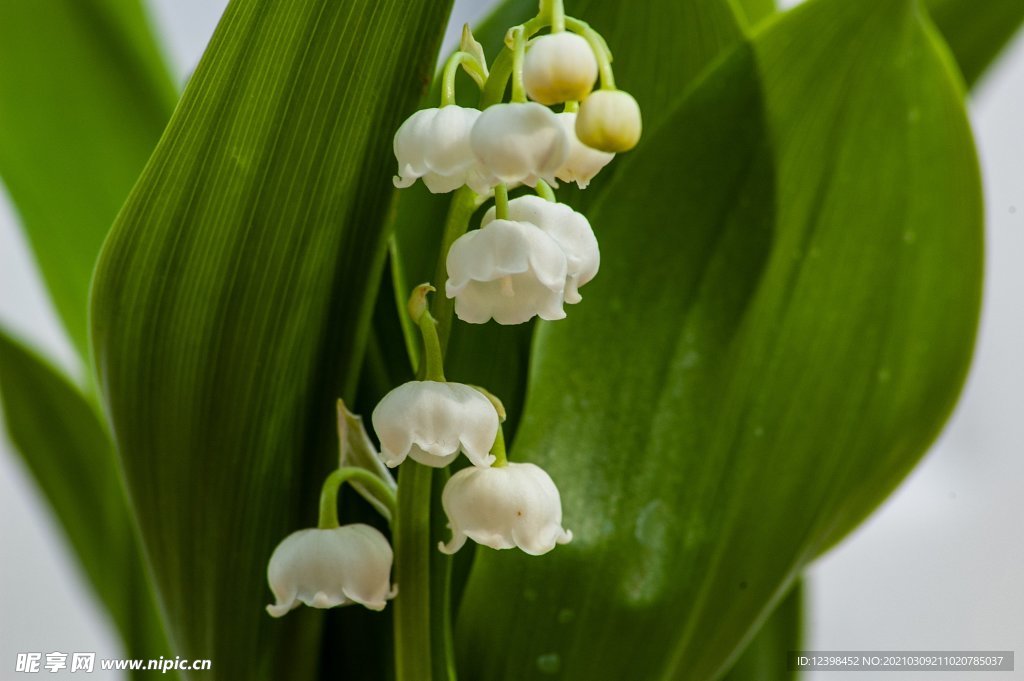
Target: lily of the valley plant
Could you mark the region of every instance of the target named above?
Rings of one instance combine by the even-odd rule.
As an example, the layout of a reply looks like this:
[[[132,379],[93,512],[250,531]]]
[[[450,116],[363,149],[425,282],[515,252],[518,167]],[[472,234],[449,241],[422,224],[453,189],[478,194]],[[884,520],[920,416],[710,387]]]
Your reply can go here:
[[[420,377],[388,391],[372,412],[372,425],[380,443],[380,461],[392,469],[400,465],[447,468],[464,453],[469,465],[452,475],[444,485],[441,502],[452,536],[435,549],[453,555],[470,539],[493,549],[518,549],[536,557],[572,540],[572,532],[563,527],[560,493],[552,478],[536,464],[509,462],[502,425],[507,415],[501,402],[484,388],[445,380],[444,353],[427,297],[439,289],[454,302],[454,314],[465,323],[515,325],[535,319],[558,320],[566,317],[565,304],[581,303],[580,288],[597,276],[600,262],[599,243],[587,218],[556,199],[553,189],[562,180],[584,188],[617,154],[634,148],[641,134],[640,108],[629,94],[616,88],[608,45],[590,25],[566,15],[561,2],[547,2],[536,17],[507,31],[504,69],[487,65],[482,47],[466,25],[459,48],[444,65],[440,106],[416,111],[396,131],[393,144],[399,171],[393,185],[404,189],[420,179],[432,193],[460,192],[476,206],[494,200],[475,231],[467,222],[445,231],[444,265],[435,286],[426,283],[413,290],[406,309],[422,340]],[[434,498],[405,491],[417,482],[395,484],[388,473],[372,468],[339,468],[324,481],[319,528],[296,531],[280,543],[270,560],[267,578],[277,600],[267,611],[277,618],[300,604],[321,608],[355,604],[382,610],[386,598],[403,598],[421,583],[390,585],[392,549],[380,532],[362,523],[339,526],[335,502],[341,481],[366,481],[368,494],[388,508],[393,523],[411,517],[429,518]],[[479,88],[482,110],[455,105],[455,77],[461,68]],[[489,101],[486,92],[504,93],[510,80],[510,101]],[[520,187],[527,192],[510,200],[509,191]],[[440,314],[451,314],[452,306],[440,306]],[[399,551],[397,560],[414,560]]]
[[[787,651],[800,649],[801,575],[877,508],[925,453],[953,409],[969,368],[981,299],[984,201],[965,97],[1024,18],[1024,3],[965,0],[808,0],[784,11],[767,0],[500,0],[491,18],[463,31],[454,53],[439,52],[452,0],[231,0],[202,58],[178,93],[144,19],[144,0],[0,0],[0,174],[83,372],[57,370],[0,328],[0,405],[10,434],[123,639],[128,659],[212,660],[212,670],[173,669],[182,680],[605,681],[783,681]]]

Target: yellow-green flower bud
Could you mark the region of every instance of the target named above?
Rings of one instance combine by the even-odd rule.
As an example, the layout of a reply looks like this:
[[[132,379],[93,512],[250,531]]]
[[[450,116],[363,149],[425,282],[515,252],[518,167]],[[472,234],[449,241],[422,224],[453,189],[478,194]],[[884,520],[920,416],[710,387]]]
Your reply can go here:
[[[587,146],[606,152],[625,152],[635,147],[641,137],[642,127],[641,115],[638,103],[628,92],[616,90],[601,90],[591,94],[580,106],[576,121],[576,133],[579,140]]]
[[[526,93],[531,99],[545,105],[552,105],[567,101],[583,100],[591,91],[598,74],[598,64],[593,52],[586,39],[573,33],[561,32],[536,38],[530,45],[523,62],[523,82]]]

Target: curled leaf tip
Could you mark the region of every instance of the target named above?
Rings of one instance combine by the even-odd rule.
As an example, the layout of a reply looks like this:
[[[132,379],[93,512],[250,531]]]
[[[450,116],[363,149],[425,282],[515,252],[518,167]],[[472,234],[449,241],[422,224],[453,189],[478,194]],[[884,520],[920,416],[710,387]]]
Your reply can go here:
[[[437,290],[430,283],[423,283],[416,287],[412,292],[408,301],[408,312],[413,322],[418,324],[428,307],[427,300],[427,295]]]

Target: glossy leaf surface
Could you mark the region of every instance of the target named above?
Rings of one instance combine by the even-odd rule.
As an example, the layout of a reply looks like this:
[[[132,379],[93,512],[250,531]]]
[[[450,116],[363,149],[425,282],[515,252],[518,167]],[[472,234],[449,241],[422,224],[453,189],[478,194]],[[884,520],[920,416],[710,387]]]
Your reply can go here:
[[[975,153],[953,64],[913,2],[816,0],[773,22],[709,75],[627,161],[590,212],[604,253],[601,272],[566,321],[542,325],[536,340],[525,416],[511,457],[546,467],[562,491],[567,524],[577,539],[540,560],[512,552],[478,551],[458,620],[458,646],[463,673],[482,680],[543,678],[556,669],[566,678],[708,679],[722,673],[760,618],[779,602],[807,561],[871,511],[920,457],[944,423],[962,386],[973,344],[981,285],[981,192]]]

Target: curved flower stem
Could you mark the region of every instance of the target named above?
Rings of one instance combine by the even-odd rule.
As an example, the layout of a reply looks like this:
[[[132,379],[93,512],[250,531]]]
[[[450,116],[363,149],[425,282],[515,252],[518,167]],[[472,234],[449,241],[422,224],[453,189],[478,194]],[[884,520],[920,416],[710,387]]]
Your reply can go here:
[[[616,89],[613,70],[611,66],[612,56],[610,49],[602,36],[584,21],[570,17],[565,17],[565,23],[567,28],[585,38],[593,51],[598,63],[601,85],[601,89],[612,90]]]
[[[455,104],[455,80],[459,67],[463,67],[478,85],[481,88],[487,79],[487,75],[483,68],[471,54],[463,51],[457,51],[448,58],[445,64],[442,77],[442,88],[441,103],[442,107]]]
[[[375,497],[387,505],[394,519],[397,513],[397,501],[395,493],[381,480],[377,476],[366,470],[359,468],[347,467],[335,470],[326,478],[323,484],[320,499],[318,528],[323,529],[333,529],[339,527],[339,521],[337,509],[337,500],[341,485],[346,482],[356,481],[367,487]]]
[[[523,64],[525,53],[527,39],[524,30],[522,26],[511,28],[508,35],[512,42],[513,57],[512,68],[512,84],[511,101],[518,103],[527,101],[523,80]]]
[[[499,427],[495,442],[492,447],[491,452],[495,457],[495,461],[492,465],[492,467],[504,467],[508,465],[506,447],[503,432],[503,427]]]
[[[496,219],[508,219],[509,209],[508,187],[504,184],[499,184],[494,188],[495,198]]]
[[[535,188],[537,195],[549,202],[555,203],[557,200],[553,190],[549,184],[543,180],[539,180]]]
[[[443,367],[443,354],[437,332],[435,319],[427,309],[426,298],[428,292],[436,292],[435,287],[429,284],[422,284],[413,291],[408,304],[410,315],[419,328],[422,336],[424,352],[424,358],[421,369],[422,377],[429,381],[446,382]]]
[[[563,0],[541,0],[539,16],[547,18],[550,23],[552,33],[557,33],[565,30],[565,17],[564,4]]]
[[[452,243],[467,231],[469,221],[477,206],[477,195],[470,189],[464,186],[457,190],[452,197],[445,223],[437,262],[435,267],[434,284],[438,291],[433,298],[430,310],[436,322],[436,326],[442,357],[446,351],[450,333],[453,310],[453,301],[446,296],[444,283],[447,277],[447,255]]]

